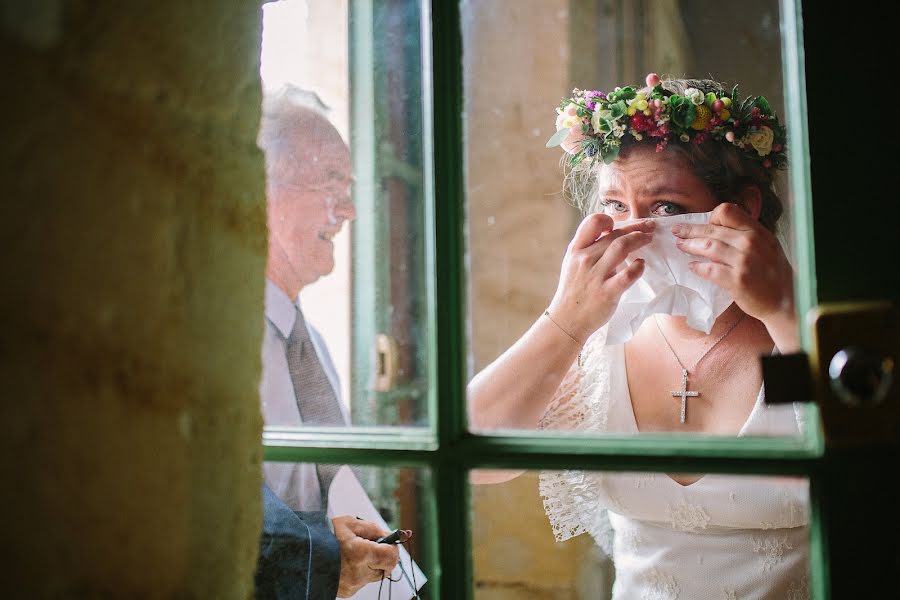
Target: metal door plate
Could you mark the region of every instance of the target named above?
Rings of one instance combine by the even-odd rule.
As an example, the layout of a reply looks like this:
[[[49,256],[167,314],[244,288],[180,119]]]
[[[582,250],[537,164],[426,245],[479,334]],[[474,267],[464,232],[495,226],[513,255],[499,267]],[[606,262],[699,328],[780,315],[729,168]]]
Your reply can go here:
[[[815,376],[815,382],[827,445],[834,447],[851,447],[859,445],[895,445],[900,443],[900,386],[895,380],[881,402],[852,405],[841,399],[831,385],[828,371],[832,358],[840,351],[849,347],[859,348],[873,355],[896,361],[900,353],[900,314],[889,302],[822,304],[810,312],[809,319],[813,336],[813,351],[810,356],[811,368]]]

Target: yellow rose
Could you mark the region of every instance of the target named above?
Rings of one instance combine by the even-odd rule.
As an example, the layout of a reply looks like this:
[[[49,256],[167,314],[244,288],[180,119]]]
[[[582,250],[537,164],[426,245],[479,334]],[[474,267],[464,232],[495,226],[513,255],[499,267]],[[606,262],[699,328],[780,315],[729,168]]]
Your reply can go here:
[[[766,126],[764,126],[748,134],[748,140],[749,142],[757,152],[759,156],[765,156],[770,153],[774,140],[774,133],[772,129]]]

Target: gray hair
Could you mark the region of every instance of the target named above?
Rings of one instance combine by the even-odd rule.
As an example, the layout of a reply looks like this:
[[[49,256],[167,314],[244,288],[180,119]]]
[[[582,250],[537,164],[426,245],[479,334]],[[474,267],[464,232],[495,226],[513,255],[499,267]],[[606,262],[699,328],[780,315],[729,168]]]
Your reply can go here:
[[[307,145],[314,148],[328,136],[344,142],[328,117],[329,108],[314,92],[286,83],[274,92],[266,93],[263,99],[261,120],[256,144],[266,153],[267,170],[295,168],[302,163],[297,142],[303,140]]]

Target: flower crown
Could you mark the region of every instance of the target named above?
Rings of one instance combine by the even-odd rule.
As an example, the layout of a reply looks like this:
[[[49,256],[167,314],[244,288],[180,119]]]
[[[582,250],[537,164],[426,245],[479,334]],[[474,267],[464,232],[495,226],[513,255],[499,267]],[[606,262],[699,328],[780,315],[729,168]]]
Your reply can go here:
[[[574,89],[572,97],[563,99],[557,109],[556,132],[545,145],[550,148],[560,145],[571,155],[569,162],[573,166],[583,161],[593,161],[598,155],[607,165],[616,159],[623,144],[645,140],[656,142],[657,153],[662,151],[670,141],[699,144],[710,138],[732,144],[767,168],[783,168],[787,164],[785,127],[781,125],[764,96],[749,96],[739,103],[737,86],[728,94],[705,93],[695,88],[688,88],[683,96],[664,90],[658,74],[652,73],[645,78],[649,93],[638,92],[634,87],[615,88],[612,93]]]

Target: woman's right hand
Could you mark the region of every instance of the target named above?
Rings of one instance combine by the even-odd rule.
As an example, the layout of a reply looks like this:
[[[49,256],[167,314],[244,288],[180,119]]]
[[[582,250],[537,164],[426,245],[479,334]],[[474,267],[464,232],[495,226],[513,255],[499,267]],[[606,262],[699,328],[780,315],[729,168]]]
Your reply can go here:
[[[582,344],[611,318],[623,293],[641,276],[644,266],[643,259],[637,259],[624,269],[621,265],[630,253],[650,243],[656,223],[651,219],[643,220],[618,229],[613,229],[614,221],[610,216],[598,213],[587,216],[581,223],[567,249],[562,265],[559,285],[548,309],[555,321]]]

